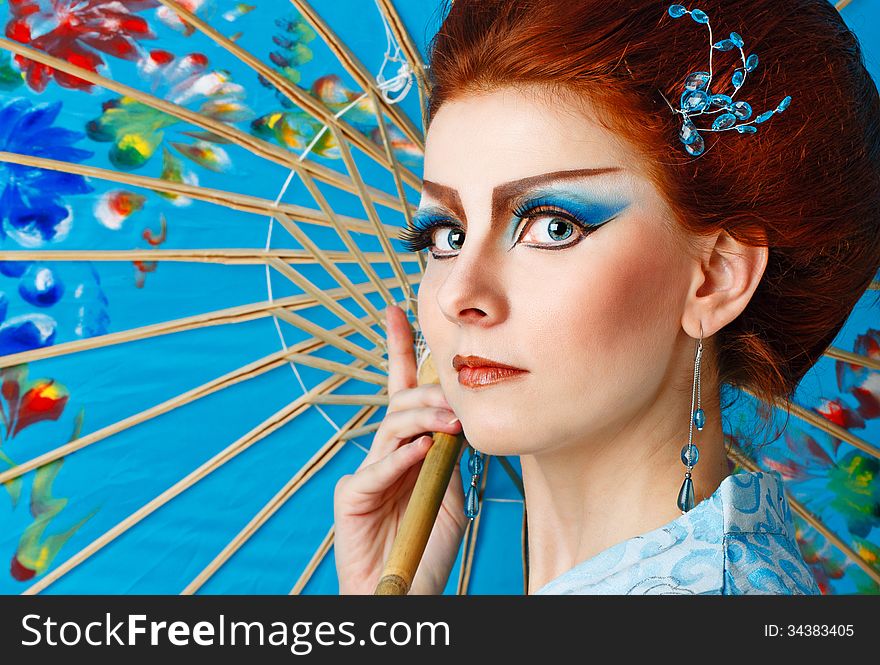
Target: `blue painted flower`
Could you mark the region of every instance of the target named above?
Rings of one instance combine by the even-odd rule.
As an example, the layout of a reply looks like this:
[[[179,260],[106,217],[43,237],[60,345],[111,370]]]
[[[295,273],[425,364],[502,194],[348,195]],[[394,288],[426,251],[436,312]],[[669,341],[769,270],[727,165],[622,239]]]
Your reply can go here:
[[[8,319],[0,326],[0,354],[4,355],[22,352],[38,348],[43,348],[53,345],[55,340],[57,323],[54,318],[43,314],[35,313],[22,315]]]
[[[36,247],[48,241],[62,240],[69,232],[72,216],[70,208],[63,204],[63,195],[92,192],[92,188],[84,176],[8,163],[0,162],[0,242],[8,235],[22,246]],[[0,102],[0,151],[4,151],[72,162],[80,162],[92,156],[92,152],[74,147],[74,143],[85,137],[83,133],[52,126],[62,107],[62,101],[34,105],[24,97]]]

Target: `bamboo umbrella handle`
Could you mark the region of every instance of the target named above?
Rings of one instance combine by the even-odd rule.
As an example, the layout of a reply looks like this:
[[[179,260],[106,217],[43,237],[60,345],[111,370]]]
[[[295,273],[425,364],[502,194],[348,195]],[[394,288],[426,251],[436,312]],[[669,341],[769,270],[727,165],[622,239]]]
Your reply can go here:
[[[456,468],[460,452],[465,441],[463,434],[454,435],[436,431],[433,435],[433,444],[426,455],[381,577],[373,595],[407,595],[434,525],[453,472]],[[440,383],[430,353],[419,366],[418,383]]]

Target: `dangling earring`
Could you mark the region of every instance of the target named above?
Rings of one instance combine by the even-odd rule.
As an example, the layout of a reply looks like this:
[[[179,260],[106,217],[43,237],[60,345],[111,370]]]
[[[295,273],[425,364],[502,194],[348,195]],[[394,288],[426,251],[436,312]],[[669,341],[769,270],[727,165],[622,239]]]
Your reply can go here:
[[[701,357],[703,348],[702,344],[703,330],[700,322],[700,337],[695,354],[694,377],[689,427],[689,442],[681,449],[681,459],[686,468],[685,478],[679,492],[677,504],[683,515],[694,507],[694,493],[691,472],[698,461],[699,453],[697,446],[693,444],[693,427],[696,426],[698,431],[702,431],[705,424],[705,416],[701,406],[700,383],[700,371]],[[697,407],[694,411],[694,402],[695,398]]]
[[[479,480],[483,470],[483,454],[472,447],[470,447],[468,463],[468,470],[472,475],[471,482],[466,494],[465,505],[465,514],[469,519],[473,519],[478,515],[480,508],[478,494],[478,490]]]

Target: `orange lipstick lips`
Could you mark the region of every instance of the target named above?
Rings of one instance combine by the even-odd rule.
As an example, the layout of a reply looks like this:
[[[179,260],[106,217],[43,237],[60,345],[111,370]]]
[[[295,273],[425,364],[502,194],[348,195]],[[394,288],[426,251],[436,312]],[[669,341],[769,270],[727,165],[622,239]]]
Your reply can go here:
[[[457,355],[453,358],[453,366],[458,372],[458,381],[460,385],[470,388],[480,388],[495,384],[505,380],[527,374],[526,370],[478,356],[472,355],[465,356]]]

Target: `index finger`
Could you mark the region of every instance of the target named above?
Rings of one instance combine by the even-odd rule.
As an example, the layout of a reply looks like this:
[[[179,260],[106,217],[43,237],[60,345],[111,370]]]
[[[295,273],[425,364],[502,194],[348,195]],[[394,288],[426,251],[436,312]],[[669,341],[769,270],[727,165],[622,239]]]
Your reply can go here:
[[[408,320],[404,311],[395,305],[387,305],[385,312],[387,327],[387,343],[389,374],[387,390],[389,398],[401,389],[417,387],[417,369],[412,331]]]

